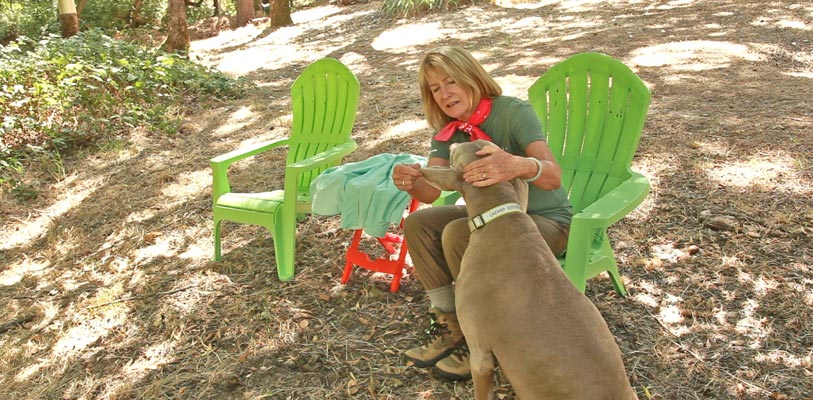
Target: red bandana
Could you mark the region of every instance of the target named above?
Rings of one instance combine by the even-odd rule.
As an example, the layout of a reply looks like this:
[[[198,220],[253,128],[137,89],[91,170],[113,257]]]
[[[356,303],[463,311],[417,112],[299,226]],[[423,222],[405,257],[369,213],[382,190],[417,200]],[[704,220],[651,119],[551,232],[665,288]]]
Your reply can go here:
[[[479,103],[476,109],[467,121],[456,120],[449,123],[434,136],[434,139],[442,142],[449,141],[457,130],[470,134],[470,141],[481,139],[492,141],[490,137],[477,126],[484,122],[490,113],[493,100],[489,98],[483,97]]]

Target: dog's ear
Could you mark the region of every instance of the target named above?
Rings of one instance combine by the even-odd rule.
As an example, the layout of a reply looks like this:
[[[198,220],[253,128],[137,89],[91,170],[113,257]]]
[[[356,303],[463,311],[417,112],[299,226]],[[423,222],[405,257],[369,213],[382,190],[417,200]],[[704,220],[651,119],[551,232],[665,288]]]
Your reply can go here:
[[[419,169],[428,183],[441,190],[450,191],[459,191],[462,186],[463,180],[461,171],[446,167],[429,167]]]
[[[527,211],[528,198],[528,194],[529,190],[528,183],[524,179],[520,178],[515,178],[510,181],[511,185],[512,185],[517,196],[517,199],[524,213]]]

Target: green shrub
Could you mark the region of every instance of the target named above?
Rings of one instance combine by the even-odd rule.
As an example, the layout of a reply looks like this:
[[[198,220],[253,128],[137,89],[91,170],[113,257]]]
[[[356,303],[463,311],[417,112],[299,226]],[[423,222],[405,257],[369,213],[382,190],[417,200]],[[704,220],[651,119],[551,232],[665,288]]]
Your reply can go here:
[[[176,132],[180,117],[166,110],[177,109],[202,97],[231,98],[241,95],[248,84],[242,80],[234,80],[214,70],[205,68],[177,55],[147,49],[135,44],[110,38],[98,30],[89,30],[66,40],[52,35],[37,42],[24,37],[0,49],[0,142],[0,185],[5,190],[20,186],[25,161],[37,157],[65,154],[90,145],[101,144],[131,129],[138,127],[165,134]]]
[[[405,16],[415,16],[430,11],[455,9],[461,5],[464,1],[458,0],[385,0],[384,3],[383,9],[385,13],[393,15]]]

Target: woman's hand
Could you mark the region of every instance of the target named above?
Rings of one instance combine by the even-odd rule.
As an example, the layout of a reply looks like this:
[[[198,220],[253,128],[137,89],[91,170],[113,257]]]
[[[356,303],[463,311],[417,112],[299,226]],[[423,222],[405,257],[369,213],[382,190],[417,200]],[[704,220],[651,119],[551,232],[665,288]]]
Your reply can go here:
[[[397,188],[403,191],[409,191],[414,189],[416,180],[422,176],[420,170],[420,164],[398,164],[393,169],[392,177],[394,183]]]
[[[554,161],[554,157],[547,145],[544,141],[534,141],[526,147],[525,151],[528,157],[524,157],[511,154],[495,146],[486,146],[476,153],[484,157],[467,165],[464,169],[463,179],[475,186],[480,187],[488,186],[499,182],[508,181],[518,177],[525,179],[529,179],[542,172],[534,181],[528,183],[544,190],[555,190],[561,186],[561,167]],[[540,172],[536,162],[527,158],[532,157],[540,161],[543,168]]]
[[[509,181],[517,177],[518,173],[522,171],[522,166],[517,164],[519,158],[522,163],[522,157],[515,156],[503,150],[496,146],[485,146],[475,154],[479,156],[484,157],[466,165],[463,171],[463,179],[475,186],[479,187],[488,186],[500,182]]]

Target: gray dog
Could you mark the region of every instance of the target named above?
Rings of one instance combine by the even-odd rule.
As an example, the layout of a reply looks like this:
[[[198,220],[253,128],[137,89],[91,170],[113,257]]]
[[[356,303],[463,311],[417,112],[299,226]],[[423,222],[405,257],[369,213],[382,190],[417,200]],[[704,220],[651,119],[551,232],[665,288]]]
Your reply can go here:
[[[483,140],[452,146],[451,168],[425,168],[420,171],[430,183],[443,190],[459,191],[465,200],[469,219],[481,221],[483,216],[490,221],[478,228],[474,228],[455,285],[457,315],[470,350],[470,362],[476,400],[494,399],[494,372],[497,362],[521,400],[546,399],[629,400],[638,399],[627,378],[619,349],[604,320],[594,305],[569,281],[532,220],[526,213],[528,186],[521,178],[481,188],[474,187],[462,179],[462,170],[465,165],[477,159],[476,151],[492,143]]]

